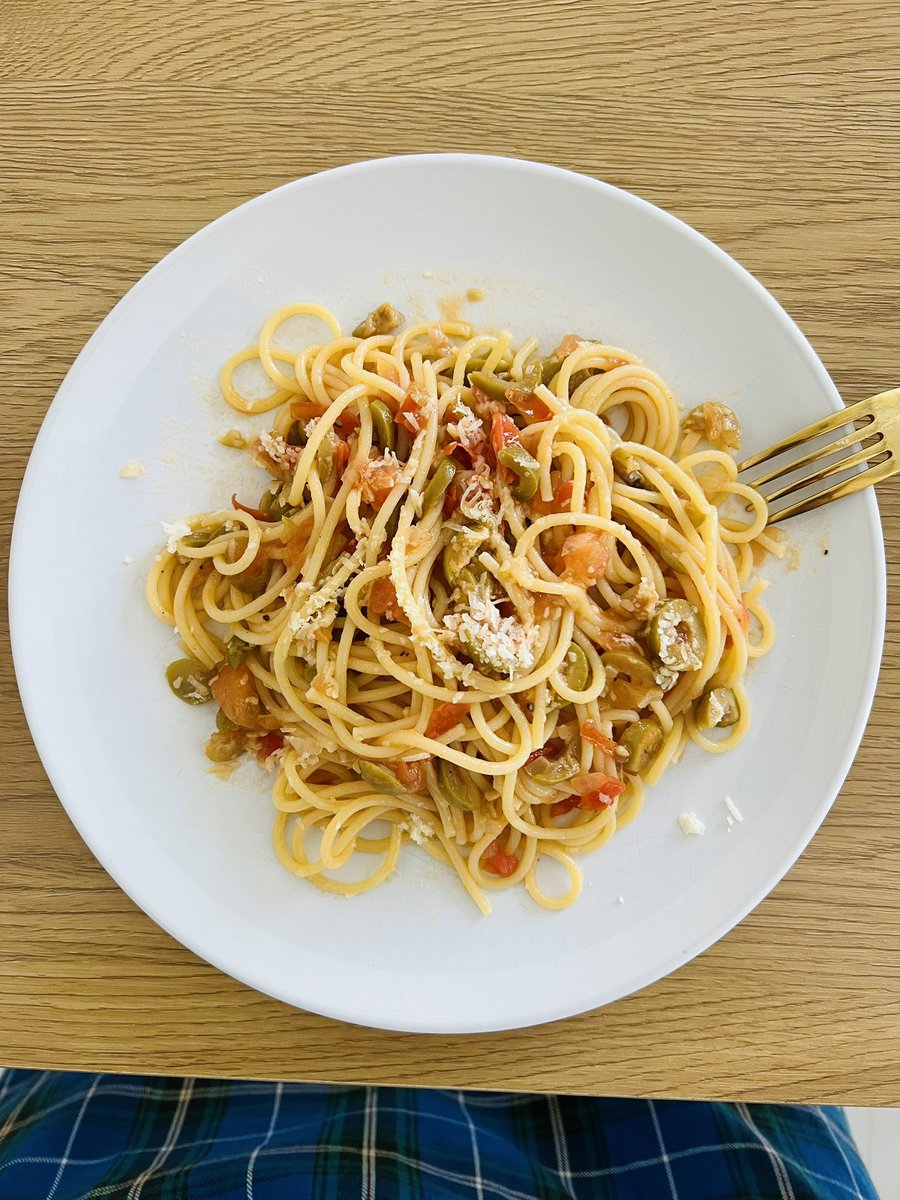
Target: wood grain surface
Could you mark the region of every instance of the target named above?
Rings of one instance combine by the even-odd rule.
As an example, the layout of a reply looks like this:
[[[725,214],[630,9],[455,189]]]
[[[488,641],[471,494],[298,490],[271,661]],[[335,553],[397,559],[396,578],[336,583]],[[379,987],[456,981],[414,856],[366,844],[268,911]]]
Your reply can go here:
[[[563,0],[482,0],[478,3],[312,0],[306,3],[6,2],[0,2],[0,351],[4,385],[0,447],[0,514],[6,551],[22,470],[45,411],[78,349],[117,299],[160,257],[199,227],[240,202],[289,179],[354,159],[425,150],[472,150],[524,156],[571,167],[628,188],[689,221],[745,264],[799,321],[849,403],[900,381],[900,17],[895,3],[776,2],[592,3]],[[900,628],[900,490],[888,484],[881,494],[891,591],[886,653],[873,716],[850,777],[822,830],[783,883],[732,933],[676,975],[606,1009],[539,1029],[464,1039],[375,1033],[292,1010],[227,978],[176,944],[131,903],[99,866],[71,826],[43,773],[21,713],[4,628],[0,669],[0,1061],[15,1065],[605,1093],[881,1104],[900,1103]]]

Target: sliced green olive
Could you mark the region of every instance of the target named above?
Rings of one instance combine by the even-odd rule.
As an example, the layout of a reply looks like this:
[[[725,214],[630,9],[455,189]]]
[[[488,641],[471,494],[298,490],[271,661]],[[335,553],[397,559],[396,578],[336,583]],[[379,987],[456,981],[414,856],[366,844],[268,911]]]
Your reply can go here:
[[[271,517],[273,508],[277,502],[276,497],[278,493],[273,493],[270,487],[267,487],[262,494],[258,503],[257,509]]]
[[[221,732],[233,732],[239,728],[236,723],[229,718],[221,708],[217,710],[215,722],[217,730]]]
[[[454,460],[446,456],[440,461],[422,495],[422,512],[426,512],[441,499],[455,476],[457,470],[457,466]]]
[[[703,729],[718,727],[730,727],[737,723],[739,716],[739,709],[735,695],[732,689],[725,687],[717,687],[706,690],[697,703],[695,711],[695,719],[698,728]]]
[[[181,539],[182,545],[186,547],[197,548],[205,547],[210,542],[222,534],[226,532],[224,526],[219,526],[217,529],[209,531],[197,531],[190,534]]]
[[[295,420],[289,427],[285,436],[285,441],[287,445],[296,446],[301,446],[306,444],[307,438],[303,424],[299,420]]]
[[[210,681],[211,671],[191,657],[173,661],[166,669],[166,678],[170,688],[176,696],[184,702],[193,705],[204,704],[211,699]]]
[[[204,749],[207,758],[211,761],[217,763],[229,762],[239,757],[245,750],[245,743],[243,731],[234,730],[220,731],[210,736],[205,744]]]
[[[556,759],[540,757],[525,765],[524,772],[538,784],[552,784],[562,782],[571,778],[579,772],[580,764],[577,758],[567,755]]]
[[[651,686],[657,682],[651,664],[639,654],[629,651],[608,651],[601,655],[601,661],[608,672],[626,676],[632,682],[640,685]]]
[[[402,324],[405,318],[390,302],[384,302],[373,310],[353,329],[352,337],[366,338],[391,332]]]
[[[633,487],[641,487],[645,485],[645,480],[641,470],[641,464],[639,459],[620,445],[613,449],[611,456],[615,471],[626,484]]]
[[[316,463],[320,478],[323,482],[329,478],[331,473],[334,456],[334,448],[332,440],[330,436],[326,436],[319,445],[316,452]]]
[[[570,396],[584,383],[588,381],[596,373],[593,369],[584,368],[574,372],[570,377],[569,384],[569,392]]]
[[[635,774],[643,770],[658,752],[662,745],[663,735],[660,725],[654,719],[645,719],[633,723],[625,731],[619,741],[620,746],[628,751],[628,757],[624,764],[625,771]]]
[[[582,648],[573,642],[567,651],[564,660],[562,670],[569,688],[574,691],[583,691],[587,685],[590,672],[588,660]]]
[[[460,581],[460,573],[470,564],[480,548],[488,540],[489,532],[483,525],[474,525],[454,532],[444,548],[442,559],[444,574],[449,585],[456,586]]]
[[[710,444],[719,449],[739,449],[741,442],[741,426],[738,418],[731,408],[721,403],[708,401],[692,409],[682,421],[683,430],[700,432]]]
[[[466,811],[472,811],[478,807],[478,803],[468,785],[460,768],[448,761],[441,759],[437,762],[436,772],[438,788],[445,799],[456,807]]]
[[[364,780],[379,791],[394,795],[406,795],[405,790],[390,770],[375,763],[362,760],[359,764],[359,773]]]
[[[318,672],[316,666],[310,663],[304,662],[300,670],[301,675],[306,682],[311,683],[315,678]]]
[[[506,398],[506,391],[514,386],[509,380],[505,380],[494,374],[481,371],[470,371],[468,377],[470,386],[475,387],[490,399],[504,403]]]
[[[370,411],[373,427],[374,439],[383,450],[394,450],[396,442],[395,433],[395,427],[393,417],[388,407],[383,401],[376,399],[370,403]]]
[[[501,449],[497,455],[498,463],[514,472],[518,481],[512,486],[512,493],[516,499],[527,501],[534,497],[538,488],[540,473],[540,464],[523,446],[512,444]]]
[[[385,528],[385,538],[388,545],[391,544],[399,526],[400,510],[400,505],[398,504],[391,513],[387,521]]]
[[[707,637],[699,611],[693,604],[683,599],[664,600],[658,607],[649,621],[646,638],[650,649],[663,665],[677,672],[700,669],[707,646]]]
[[[249,648],[248,644],[236,635],[230,638],[225,647],[225,656],[229,666],[235,669],[240,666],[244,659]]]
[[[258,596],[267,589],[269,577],[269,563],[264,560],[256,560],[250,566],[233,578],[236,585],[240,590],[253,596]]]

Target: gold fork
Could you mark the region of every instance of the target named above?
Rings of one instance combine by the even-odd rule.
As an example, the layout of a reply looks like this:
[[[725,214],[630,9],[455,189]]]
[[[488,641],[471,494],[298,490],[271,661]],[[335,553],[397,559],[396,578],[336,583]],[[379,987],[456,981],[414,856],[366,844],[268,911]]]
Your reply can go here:
[[[864,421],[854,432],[832,440],[798,458],[792,456],[780,466],[747,482],[760,491],[770,509],[768,525],[811,510],[888,478],[900,469],[900,387],[871,397],[815,422],[739,464],[740,475],[852,423]],[[784,506],[773,508],[779,501],[810,488],[847,471],[855,471],[852,475]],[[796,472],[862,443],[868,443],[862,448],[793,479]],[[866,469],[856,470],[865,463],[869,463]]]

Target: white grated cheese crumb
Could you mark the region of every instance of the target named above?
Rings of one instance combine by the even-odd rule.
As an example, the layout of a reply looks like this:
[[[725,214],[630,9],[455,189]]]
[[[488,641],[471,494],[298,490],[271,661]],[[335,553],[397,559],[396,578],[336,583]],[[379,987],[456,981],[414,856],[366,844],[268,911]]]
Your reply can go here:
[[[620,895],[618,895],[616,903],[619,904],[624,904],[625,900],[624,896]]]
[[[122,560],[123,563],[127,565],[133,563],[133,556],[129,555],[125,555]]]
[[[119,471],[119,477],[123,479],[132,478],[136,478],[142,476],[146,473],[143,465],[137,461],[129,461],[122,466]]]
[[[175,553],[180,539],[187,536],[192,532],[191,527],[186,520],[180,519],[172,523],[162,523],[162,528],[168,539],[166,545],[167,550],[171,553]]]
[[[687,836],[699,836],[705,833],[705,824],[695,813],[689,812],[684,812],[679,815],[678,820],[679,825],[683,833]]]
[[[744,818],[733,800],[730,796],[726,796],[723,803],[728,811],[729,820],[729,824],[743,822]]]
[[[405,821],[403,825],[408,831],[412,841],[419,845],[423,845],[425,841],[435,836],[433,828],[426,822],[421,819],[417,813],[408,813],[408,825]]]
[[[483,579],[465,598],[468,611],[446,615],[443,619],[443,626],[454,634],[462,649],[470,653],[480,665],[484,664],[512,680],[533,668],[535,659],[535,644],[538,632],[536,628],[526,629],[515,616],[502,617],[490,594],[487,580]]]

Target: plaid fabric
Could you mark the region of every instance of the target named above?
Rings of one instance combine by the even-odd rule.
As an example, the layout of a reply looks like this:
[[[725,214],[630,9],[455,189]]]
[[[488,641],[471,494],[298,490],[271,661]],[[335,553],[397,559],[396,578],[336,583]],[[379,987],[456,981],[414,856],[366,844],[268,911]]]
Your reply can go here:
[[[33,1072],[8,1069],[0,1079],[0,1196],[5,1200],[85,1200],[90,1197],[125,1197],[129,1200],[335,1200],[342,1198],[508,1200],[592,1197],[616,1200],[822,1200],[876,1197],[840,1109],[544,1096]]]

